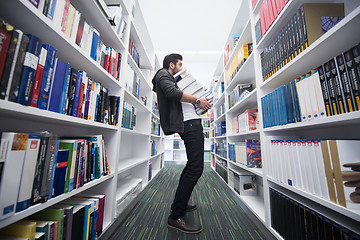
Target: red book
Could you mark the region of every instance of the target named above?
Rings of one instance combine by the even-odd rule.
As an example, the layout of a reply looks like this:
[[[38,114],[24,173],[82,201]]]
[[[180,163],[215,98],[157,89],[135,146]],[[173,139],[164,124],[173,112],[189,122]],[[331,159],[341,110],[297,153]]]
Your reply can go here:
[[[113,75],[116,80],[117,75],[117,71],[118,63],[119,56],[118,52],[115,52],[116,56],[115,61],[115,65],[114,74]]]
[[[259,0],[252,0],[252,8],[254,9],[258,1]]]
[[[259,13],[260,17],[260,22],[261,26],[262,36],[264,36],[266,32],[265,20],[264,9],[264,3],[262,3],[260,7]]]
[[[86,74],[87,73],[83,72],[83,76],[81,85],[80,90],[79,97],[79,101],[77,115],[78,118],[82,118],[82,110],[84,101],[84,97],[85,85],[87,84],[85,84],[88,80],[86,76]]]
[[[40,53],[39,59],[36,70],[34,80],[34,84],[31,95],[30,102],[30,106],[35,107],[39,106],[38,105],[39,96],[40,92],[43,75],[44,71],[47,54],[47,50],[46,49],[42,47]]]
[[[109,62],[108,72],[112,75],[113,60],[113,51],[115,51],[111,48],[110,47]]]
[[[275,20],[280,13],[282,9],[281,10],[279,1],[275,0],[271,0],[272,2],[273,9],[275,17]]]
[[[110,54],[110,48],[108,47],[106,47],[104,61],[104,66],[103,66],[106,71],[110,70],[109,69],[109,64],[110,60],[109,62]]]
[[[268,8],[268,10],[270,18],[270,22],[269,27],[271,26],[274,21],[276,17],[275,18],[275,13],[276,9],[273,8],[276,6],[273,6],[273,0],[267,0]]]
[[[13,26],[9,24],[6,23],[0,19],[0,81],[2,78],[2,76],[6,60],[8,50],[10,43],[11,38],[12,36]]]

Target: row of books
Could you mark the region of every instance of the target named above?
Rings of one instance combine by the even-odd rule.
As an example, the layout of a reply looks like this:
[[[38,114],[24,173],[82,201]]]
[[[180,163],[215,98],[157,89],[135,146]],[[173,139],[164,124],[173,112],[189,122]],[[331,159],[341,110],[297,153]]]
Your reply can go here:
[[[218,117],[222,116],[225,112],[226,110],[225,106],[225,102],[221,104],[216,110],[216,116]]]
[[[228,183],[230,188],[234,189],[239,195],[244,196],[256,196],[257,194],[257,187],[256,176],[252,174],[253,175],[250,175],[240,174],[235,171],[234,170],[229,168],[229,172],[228,179],[229,177]]]
[[[269,148],[270,164],[269,175],[275,179],[283,183],[333,202],[348,208],[358,209],[360,205],[360,194],[356,189],[356,182],[360,180],[359,174],[358,164],[356,160],[359,153],[360,140],[332,140],[302,139],[300,140],[271,140],[268,146]]]
[[[110,170],[106,158],[104,141],[102,135],[98,135],[83,137],[64,137],[60,138],[53,134],[46,132],[27,134],[29,133],[1,132],[1,166],[0,205],[1,219],[6,218],[17,212],[23,211],[31,205],[47,201],[47,200],[81,187],[87,183],[110,173]]]
[[[153,156],[157,154],[158,152],[159,144],[159,140],[155,139],[151,139],[151,156]]]
[[[125,19],[125,17],[122,13],[122,6],[119,4],[109,4],[111,5],[104,6],[102,8],[104,13],[113,29],[117,34],[120,38],[122,41],[127,27],[127,23]],[[103,1],[98,1],[99,5],[102,6],[102,5],[99,3]]]
[[[116,79],[119,80],[119,71],[121,58],[121,54],[116,52],[113,48],[104,45],[100,38],[100,34],[87,20],[84,14],[80,13],[70,2],[70,0],[53,0],[49,1],[29,1],[47,17],[52,20],[55,29],[62,30],[72,43],[76,43],[86,55],[90,57],[99,64]]]
[[[215,170],[223,180],[227,183],[228,183],[228,172],[226,164],[227,164],[225,160],[222,160],[220,159],[215,161]]]
[[[151,134],[158,136],[160,136],[160,121],[156,118],[152,117],[151,120]]]
[[[241,33],[236,33],[232,34],[231,38],[225,48],[224,53],[224,65],[225,67],[230,57],[233,50],[236,46],[239,39],[241,35]]]
[[[202,119],[202,126],[206,128],[210,128],[210,124],[211,124],[210,120]]]
[[[360,82],[360,74],[359,76],[360,63],[358,59],[360,55],[360,47],[358,45],[341,54],[315,69],[299,78],[292,81],[286,85],[281,86],[261,99],[263,108],[264,123],[264,127],[269,127],[286,124],[312,120],[314,119],[356,111],[360,109],[360,92],[358,87]]]
[[[260,143],[258,140],[250,139],[245,139],[245,141],[244,142],[240,142],[228,143],[228,155],[230,160],[245,166],[249,168],[262,168],[261,148]]]
[[[152,113],[153,113],[157,116],[159,116],[159,112],[157,100],[157,96],[155,95],[152,100]]]
[[[0,229],[0,239],[28,239],[32,240],[36,239],[51,240],[56,240],[84,239],[94,240],[102,234],[105,204],[105,195],[87,194],[80,194],[72,197],[68,199],[36,213],[24,219]]]
[[[57,50],[52,46],[48,44],[41,45],[41,40],[35,36],[30,34],[25,35],[19,30],[15,29],[8,37],[12,37],[7,49],[5,44],[3,49],[0,51],[1,58],[0,64],[2,72],[0,86],[0,99],[4,99],[24,105],[86,119],[105,123],[115,125],[115,121],[109,121],[111,118],[116,120],[115,109],[110,108],[112,102],[116,97],[112,96],[108,96],[108,91],[103,85],[88,78],[85,71],[79,71],[73,68],[70,63],[62,62],[57,56]],[[8,25],[4,24],[0,25],[0,32]]]
[[[214,127],[214,131],[215,137],[224,136],[225,136],[226,132],[226,121],[218,121],[220,122],[216,122]]]
[[[360,239],[359,235],[338,223],[330,219],[314,210],[283,194],[270,187],[270,200],[271,222],[271,227],[279,233],[283,239],[293,239],[297,240],[304,239],[354,239],[352,240]]]
[[[136,48],[135,44],[131,38],[129,38],[129,46],[128,50],[133,59],[137,65],[138,66],[140,67],[140,57],[139,53]]]
[[[205,132],[204,133],[204,138],[208,138],[207,139],[211,138],[211,131],[207,131]]]
[[[136,72],[130,65],[131,64],[127,64],[125,68],[126,76],[128,76],[124,79],[125,83],[124,85],[126,90],[127,90],[134,96],[138,99],[140,99],[141,95],[140,90],[141,80],[137,73]]]
[[[242,44],[240,48],[236,54],[235,55],[229,66],[228,70],[226,72],[226,82],[228,83],[235,77],[237,73],[245,62],[249,57],[252,52],[253,46],[252,42],[247,44]]]
[[[265,34],[275,20],[286,5],[288,1],[289,0],[264,0],[261,5],[259,10],[259,14],[261,25],[261,31],[262,35],[266,35]]]
[[[243,99],[248,95],[249,95],[253,88],[251,83],[248,83],[244,84],[238,84],[231,92],[228,96],[229,108],[229,109],[234,106],[237,102],[239,102]]]
[[[226,139],[222,140],[220,142],[216,142],[212,143],[211,147],[211,151],[220,156],[226,159],[227,157],[227,144]]]
[[[129,129],[134,130],[136,126],[136,113],[137,115],[136,109],[135,107],[125,101],[123,103],[123,110],[122,123],[122,127],[125,128]]]
[[[276,36],[264,50],[261,54],[262,74],[264,82],[267,79],[293,59],[321,36],[328,31],[344,17],[344,4],[318,4],[308,3],[302,5]]]
[[[258,129],[258,120],[257,116],[258,112],[258,109],[247,109],[247,110],[239,115],[232,118],[231,127],[232,132],[233,134],[247,132],[252,131]]]

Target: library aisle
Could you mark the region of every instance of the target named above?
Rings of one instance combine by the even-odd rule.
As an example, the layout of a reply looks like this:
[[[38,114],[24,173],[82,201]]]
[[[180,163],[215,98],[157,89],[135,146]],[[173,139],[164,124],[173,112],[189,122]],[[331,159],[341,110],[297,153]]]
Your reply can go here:
[[[186,217],[188,221],[194,221],[194,223],[202,225],[202,232],[198,234],[185,234],[167,227],[167,218],[170,213],[170,206],[175,192],[179,177],[184,165],[165,165],[154,180],[150,183],[136,199],[136,204],[129,214],[124,218],[119,227],[114,227],[108,230],[112,233],[106,233],[107,236],[103,235],[99,240],[110,239],[214,239],[219,240],[224,239],[228,240],[233,239],[264,239],[269,240],[275,238],[255,216],[239,202],[237,197],[233,196],[233,192],[226,186],[221,178],[211,169],[209,165],[205,165],[203,174],[194,190],[191,200],[198,205],[198,209],[192,212],[187,213]]]

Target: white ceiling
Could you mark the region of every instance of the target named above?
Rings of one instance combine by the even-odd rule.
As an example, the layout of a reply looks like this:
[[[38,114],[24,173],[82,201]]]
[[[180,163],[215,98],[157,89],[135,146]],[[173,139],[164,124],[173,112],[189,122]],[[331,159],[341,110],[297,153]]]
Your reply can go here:
[[[219,1],[199,0],[184,0],[180,1],[172,0],[138,0],[142,12],[151,38],[161,66],[164,55],[174,52],[179,53],[183,55],[183,67],[189,70],[196,79],[204,85],[209,86],[211,80],[221,55],[241,2],[238,0],[223,0]]]

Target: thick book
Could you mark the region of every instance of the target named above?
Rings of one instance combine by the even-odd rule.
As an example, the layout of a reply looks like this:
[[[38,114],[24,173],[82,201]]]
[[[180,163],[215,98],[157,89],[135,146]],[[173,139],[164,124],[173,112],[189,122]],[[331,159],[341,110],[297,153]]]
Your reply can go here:
[[[30,100],[30,106],[35,107],[39,106],[38,105],[39,96],[44,70],[46,59],[47,53],[47,49],[43,47],[42,47],[40,52],[39,59],[36,70],[34,80],[34,84]]]
[[[58,223],[57,239],[60,240],[64,239],[63,238],[64,217],[64,209],[58,209],[48,208],[43,210],[42,210],[30,216],[29,218],[36,220],[49,221],[57,221]]]
[[[78,70],[72,68],[70,80],[68,91],[68,99],[67,112],[66,114],[71,116],[72,114],[74,104],[74,100],[75,96],[76,86],[78,75]]]
[[[46,60],[43,77],[40,90],[38,108],[41,109],[47,110],[48,108],[48,104],[50,92],[52,86],[55,68],[56,68],[56,60],[57,50],[52,46],[48,44],[47,44],[43,46],[47,51],[47,55]]]
[[[82,80],[80,88],[78,104],[77,117],[79,118],[83,118],[86,94],[85,90],[87,89],[88,79],[88,78],[85,72],[83,70],[82,75],[83,73]]]
[[[15,213],[16,206],[18,194],[20,186],[21,178],[21,170],[24,164],[26,145],[28,137],[28,134],[23,133],[3,132],[1,135],[1,146],[0,165],[2,170],[0,176],[0,219],[3,219],[12,215]],[[20,174],[13,174],[18,173]]]
[[[354,96],[355,100],[355,104],[354,106],[356,110],[359,110],[360,108],[360,75],[357,69],[359,68],[358,60],[356,61],[354,60],[359,58],[360,55],[358,47],[347,51],[344,54],[346,64],[346,68],[349,78],[349,80],[351,84],[352,92]]]
[[[16,212],[18,212],[28,208],[30,206],[32,191],[33,183],[38,155],[39,150],[40,146],[40,142],[41,134],[29,134],[28,136],[25,154],[24,162],[21,173],[21,178],[18,196],[16,207]]]
[[[69,150],[59,149],[57,153],[56,166],[55,164],[54,171],[54,175],[52,193],[52,198],[60,195],[64,193],[65,181],[66,177],[68,160],[69,156]]]
[[[8,55],[8,51],[11,41],[14,28],[14,27],[0,19],[0,32],[1,36],[0,49],[0,80],[2,76],[5,66],[7,55]]]
[[[22,70],[20,79],[17,102],[24,105],[28,106],[30,104],[30,100],[33,86],[36,69],[38,61],[38,57],[41,49],[41,40],[35,36],[30,34],[26,34],[29,38],[29,43],[26,52]]]
[[[62,103],[61,100],[62,100],[61,95],[62,97],[63,88],[65,77],[66,68],[67,64],[58,59],[56,61],[56,66],[52,85],[52,89],[51,89],[49,102],[48,109],[50,111],[59,113],[60,111],[60,107]]]
[[[3,75],[0,74],[0,99],[5,99],[7,90],[7,88],[9,88],[14,71],[18,54],[23,33],[21,30],[15,29],[12,34],[12,35],[6,58],[4,65]]]
[[[84,74],[87,74],[83,71],[79,71],[77,75],[77,77],[75,87],[74,97],[73,101],[72,112],[70,114],[71,116],[76,117],[77,117],[78,112],[79,102],[81,87],[82,82],[84,77],[85,77]]]
[[[48,194],[48,199],[51,199],[53,196],[54,182],[56,170],[58,165],[57,166],[58,155],[59,145],[59,141],[56,136],[55,138],[51,140],[50,157],[50,162],[48,176],[48,181],[46,185],[47,190]]]
[[[0,236],[16,237],[34,240],[35,239],[36,227],[36,222],[32,221],[25,220],[21,220],[17,222],[16,222],[1,229],[0,230]]]
[[[11,77],[10,78],[7,88],[6,92],[5,99],[13,102],[17,102],[18,97],[19,93],[19,88],[23,66],[24,60],[25,60],[26,50],[28,46],[29,41],[29,37],[28,36],[23,34],[20,44],[19,49],[18,55],[16,60],[13,72],[13,76]]]
[[[35,170],[32,189],[31,201],[31,205],[42,202],[46,199],[42,199],[42,197],[40,193],[41,189],[42,182],[42,178],[45,174],[47,178],[47,175],[45,171],[49,171],[47,170],[49,169],[45,170],[45,163],[48,167],[48,163],[47,162],[51,159],[46,159],[46,155],[48,151],[49,143],[51,134],[48,132],[41,132],[41,136],[39,144],[40,144]]]
[[[344,55],[342,54],[340,55],[339,55],[335,58],[335,62],[337,67],[338,75],[339,73],[339,78],[342,84],[345,101],[346,109],[347,107],[348,112],[352,112],[356,110],[356,104],[354,95],[352,89],[349,73],[346,68],[346,64],[345,62]]]

